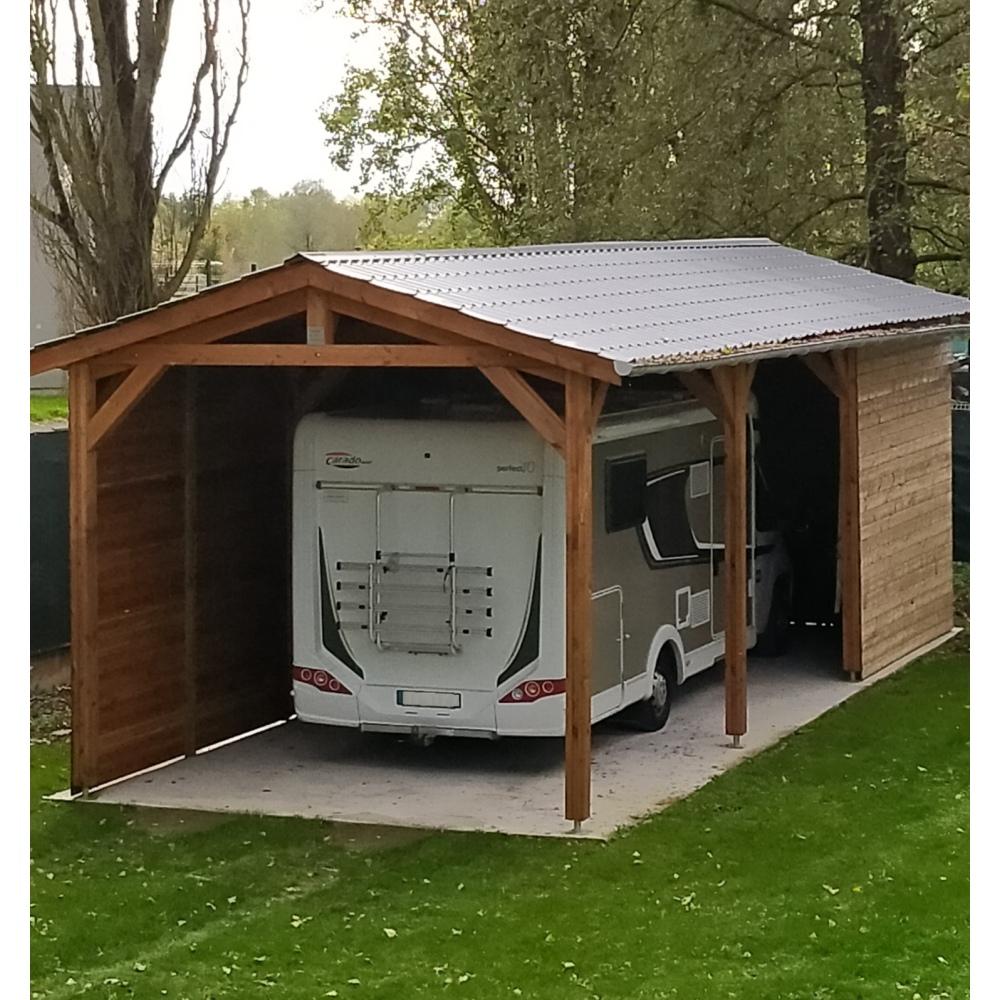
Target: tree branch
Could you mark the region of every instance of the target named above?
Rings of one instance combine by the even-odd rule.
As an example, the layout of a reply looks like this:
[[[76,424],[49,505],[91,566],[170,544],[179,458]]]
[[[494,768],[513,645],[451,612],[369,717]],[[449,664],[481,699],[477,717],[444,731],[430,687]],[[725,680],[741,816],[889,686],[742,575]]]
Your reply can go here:
[[[791,19],[784,24],[769,20],[731,0],[703,0],[709,5],[724,11],[768,33],[795,43],[811,50],[824,53],[843,63],[853,70],[860,71],[860,62],[834,46],[816,40],[795,31],[793,27],[796,23],[804,23],[800,20]]]

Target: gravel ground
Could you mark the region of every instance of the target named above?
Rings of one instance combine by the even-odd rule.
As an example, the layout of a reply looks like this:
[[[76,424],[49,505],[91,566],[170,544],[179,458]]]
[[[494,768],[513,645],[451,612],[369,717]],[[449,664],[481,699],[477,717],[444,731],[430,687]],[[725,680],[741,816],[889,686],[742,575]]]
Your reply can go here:
[[[34,744],[67,741],[70,734],[70,686],[62,686],[51,690],[33,692],[30,699],[30,742]]]

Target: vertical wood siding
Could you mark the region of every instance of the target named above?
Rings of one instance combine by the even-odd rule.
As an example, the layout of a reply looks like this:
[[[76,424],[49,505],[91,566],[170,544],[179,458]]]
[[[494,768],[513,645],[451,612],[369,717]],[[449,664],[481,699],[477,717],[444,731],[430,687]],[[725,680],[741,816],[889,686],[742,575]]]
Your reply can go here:
[[[87,662],[88,678],[96,693],[97,712],[85,730],[74,719],[74,743],[81,744],[87,765],[79,783],[90,787],[183,753],[183,729],[186,704],[183,680],[185,641],[184,618],[184,490],[182,452],[183,373],[174,370],[163,377],[97,448],[96,547],[96,641]],[[108,387],[102,383],[98,395],[103,398]]]
[[[171,369],[97,448],[96,573],[96,638],[87,671],[96,694],[96,712],[73,735],[84,749],[73,785],[91,787],[290,715],[290,650],[287,426],[290,410],[283,371],[222,369],[193,372]]]
[[[857,351],[858,441],[860,509],[862,673],[865,677],[949,630],[953,624],[951,486],[950,358],[948,341],[934,339],[897,345],[875,346]]]

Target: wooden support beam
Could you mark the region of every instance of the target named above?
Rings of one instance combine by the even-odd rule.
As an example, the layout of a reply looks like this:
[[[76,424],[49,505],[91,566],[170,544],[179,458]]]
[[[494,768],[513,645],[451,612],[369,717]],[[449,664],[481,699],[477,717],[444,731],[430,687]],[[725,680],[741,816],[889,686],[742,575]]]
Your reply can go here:
[[[593,395],[591,403],[593,423],[595,427],[601,415],[606,399],[611,384],[594,380]]]
[[[326,344],[322,345],[284,344],[217,344],[195,345],[150,343],[118,352],[118,357],[134,364],[235,366],[301,367],[515,367],[522,362],[520,357],[502,349],[477,345],[460,346],[373,344]]]
[[[95,783],[96,767],[94,757],[98,743],[98,700],[96,655],[98,584],[96,538],[97,502],[97,453],[88,446],[88,427],[96,410],[96,385],[88,365],[80,362],[69,369],[69,443],[71,675],[72,709],[71,786],[75,792],[83,791]]]
[[[842,351],[831,352],[830,357],[831,366],[835,375],[838,396],[846,394],[856,396],[856,368],[857,355],[856,351],[840,350]]]
[[[90,421],[87,430],[87,448],[94,449],[102,438],[118,425],[121,421],[151,387],[157,382],[166,369],[158,364],[140,364],[133,369],[109,399],[104,402]]]
[[[717,366],[711,370],[714,385],[726,414],[724,422],[725,448],[725,511],[724,516],[725,558],[725,730],[737,747],[747,731],[746,656],[747,610],[747,403],[754,365]]]
[[[564,422],[525,380],[517,371],[507,368],[485,367],[480,370],[485,376],[534,428],[544,440],[555,448],[560,454],[564,454],[566,433]]]
[[[840,584],[843,670],[853,677],[860,680],[862,673],[861,570],[859,447],[857,377],[857,356],[854,350],[836,352],[834,364],[840,389],[839,420],[840,465],[839,476],[839,515],[838,576]]]
[[[568,379],[565,390],[566,408],[566,581],[565,646],[566,666],[565,817],[578,825],[591,815],[591,717],[592,628],[593,489],[592,456],[593,419],[592,413],[593,393],[591,379],[573,372]]]
[[[692,395],[721,422],[725,422],[728,418],[724,401],[717,390],[712,375],[705,371],[695,370],[676,373],[679,380]]]
[[[306,343],[311,345],[320,344],[332,344],[334,340],[336,317],[330,306],[327,295],[317,289],[309,287],[306,292]]]
[[[841,391],[840,381],[833,362],[829,354],[825,353],[812,353],[799,355],[799,359],[828,390],[839,398]]]
[[[433,327],[428,324],[392,316],[383,311],[363,306],[356,306],[355,311],[365,311],[368,317],[362,320],[423,342],[440,345],[469,346],[478,343],[456,334]],[[515,367],[523,373],[539,377],[565,385],[566,377],[565,370],[546,364],[525,356]]]

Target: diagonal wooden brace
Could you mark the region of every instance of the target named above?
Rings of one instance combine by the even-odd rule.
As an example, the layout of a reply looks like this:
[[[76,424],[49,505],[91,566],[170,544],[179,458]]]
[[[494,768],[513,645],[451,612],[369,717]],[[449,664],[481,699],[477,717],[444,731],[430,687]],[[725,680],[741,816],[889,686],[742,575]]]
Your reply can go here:
[[[565,455],[566,430],[564,422],[525,380],[521,374],[513,369],[494,367],[479,368],[486,377],[548,443],[554,447],[561,455]]]
[[[93,450],[104,436],[117,426],[131,409],[158,380],[166,369],[161,365],[154,363],[144,363],[136,366],[106,402],[97,411],[87,424],[86,436],[88,450]]]

